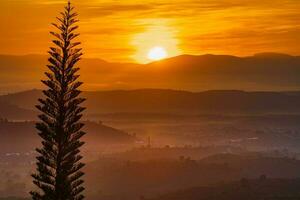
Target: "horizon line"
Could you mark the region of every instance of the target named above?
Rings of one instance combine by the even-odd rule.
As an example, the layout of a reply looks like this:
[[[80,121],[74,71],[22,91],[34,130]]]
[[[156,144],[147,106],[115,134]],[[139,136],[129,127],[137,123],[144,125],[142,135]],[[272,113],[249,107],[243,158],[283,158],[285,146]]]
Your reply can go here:
[[[300,57],[300,53],[299,55],[280,52],[265,51],[267,52],[259,52],[252,54],[251,54],[244,56],[235,55],[227,54],[215,54],[211,53],[197,54],[184,54],[186,53],[180,54],[175,56],[167,57],[163,59],[155,61],[151,61],[144,63],[137,62],[131,61],[133,62],[127,61],[118,61],[106,60],[99,57],[83,57],[82,59],[100,60],[107,63],[111,63],[128,64],[134,64],[145,65],[149,64],[156,63],[170,59],[176,58],[184,56],[200,57],[203,56],[226,56],[240,58],[245,58],[254,57],[262,55],[277,55],[295,57]],[[20,54],[10,54],[0,53],[0,56],[20,57],[39,56],[47,57],[48,56],[47,53],[43,54],[36,53]]]
[[[181,92],[196,93],[215,92],[235,92],[254,93],[260,92],[263,93],[283,93],[296,92],[300,92],[300,89],[296,90],[251,90],[231,89],[216,89],[204,90],[194,91],[181,89],[163,88],[138,88],[136,89],[117,89],[97,90],[80,90],[83,92],[124,92],[143,91],[166,91]],[[4,94],[0,92],[0,96],[10,95],[15,94],[27,92],[36,91],[43,91],[43,89],[41,87],[40,89],[36,88],[31,88],[33,89],[29,89],[17,91],[8,92]]]

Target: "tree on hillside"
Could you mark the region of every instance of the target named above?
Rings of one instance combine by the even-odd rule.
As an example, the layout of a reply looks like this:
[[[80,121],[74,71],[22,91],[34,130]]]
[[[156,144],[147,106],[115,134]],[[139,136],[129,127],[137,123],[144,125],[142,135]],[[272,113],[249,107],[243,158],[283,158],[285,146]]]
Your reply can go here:
[[[79,105],[85,100],[79,97],[81,92],[78,88],[82,85],[82,82],[77,81],[78,77],[77,73],[79,69],[75,65],[80,59],[82,55],[81,48],[77,48],[80,43],[73,40],[79,35],[75,32],[77,28],[77,13],[73,11],[70,1],[61,14],[57,19],[59,23],[53,25],[57,28],[58,32],[50,32],[55,38],[53,41],[55,47],[51,47],[49,53],[49,71],[45,73],[47,80],[41,81],[47,88],[43,91],[44,99],[39,99],[40,104],[36,106],[41,113],[39,116],[40,122],[36,123],[36,127],[42,140],[42,147],[37,149],[37,169],[36,173],[32,175],[33,179],[33,183],[37,186],[36,190],[31,192],[33,200],[80,200],[85,198],[82,194],[84,190],[82,177],[84,174],[81,170],[84,165],[81,161],[82,157],[79,149],[84,144],[80,139],[85,133],[81,130],[84,124],[80,122],[84,108]]]

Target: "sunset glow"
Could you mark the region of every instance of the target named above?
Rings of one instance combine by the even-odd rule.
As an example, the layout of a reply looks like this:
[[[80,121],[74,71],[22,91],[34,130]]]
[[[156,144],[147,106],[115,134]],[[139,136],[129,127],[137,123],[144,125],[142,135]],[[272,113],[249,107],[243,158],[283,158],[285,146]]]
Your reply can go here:
[[[135,53],[132,57],[134,60],[140,63],[146,63],[150,61],[157,60],[167,57],[167,56],[172,57],[180,54],[181,50],[179,48],[179,40],[177,34],[177,30],[169,24],[170,22],[166,20],[162,19],[153,19],[149,20],[142,20],[137,23],[143,24],[148,27],[145,31],[137,34],[133,36],[131,44],[136,49]]]
[[[240,0],[209,0],[205,1],[193,0],[176,0],[172,1],[164,0],[159,2],[150,0],[139,1],[133,0],[129,1],[95,0],[84,1],[76,0],[74,5],[80,14],[80,29],[82,37],[82,43],[85,50],[84,57],[99,58],[114,62],[131,62],[146,63],[152,61],[147,58],[148,50],[157,45],[165,47],[169,57],[181,54],[222,54],[242,56],[252,55],[259,52],[278,52],[296,55],[300,54],[299,43],[299,17],[300,1],[290,0],[283,1],[279,0],[274,1],[268,0],[261,1],[255,0],[248,1]],[[0,15],[3,24],[0,33],[0,54],[41,54],[46,52],[49,39],[48,31],[54,15],[59,12],[66,1],[33,0],[19,1],[7,1],[1,1]]]

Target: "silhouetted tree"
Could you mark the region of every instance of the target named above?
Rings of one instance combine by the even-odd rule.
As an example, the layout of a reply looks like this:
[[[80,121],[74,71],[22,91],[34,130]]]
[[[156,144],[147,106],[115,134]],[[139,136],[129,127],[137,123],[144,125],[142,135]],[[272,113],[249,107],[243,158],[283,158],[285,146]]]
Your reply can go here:
[[[39,117],[40,122],[35,125],[42,140],[42,147],[37,150],[38,154],[37,159],[37,172],[32,175],[34,184],[39,188],[31,193],[33,200],[80,200],[84,198],[82,194],[84,188],[82,185],[84,181],[81,179],[84,174],[81,170],[84,164],[79,161],[82,159],[79,148],[84,144],[80,139],[85,133],[81,130],[84,124],[80,122],[84,108],[79,105],[85,100],[78,97],[81,92],[78,88],[83,83],[77,81],[79,75],[75,74],[80,70],[74,65],[79,61],[82,54],[81,49],[77,47],[80,43],[73,40],[80,34],[75,33],[77,20],[77,13],[73,11],[73,8],[69,2],[60,18],[58,17],[59,24],[53,24],[59,31],[50,33],[56,38],[53,41],[56,47],[51,47],[49,53],[50,54],[48,67],[50,71],[45,73],[48,79],[41,82],[48,88],[43,91],[45,98],[39,99],[40,105],[36,106],[42,113]]]

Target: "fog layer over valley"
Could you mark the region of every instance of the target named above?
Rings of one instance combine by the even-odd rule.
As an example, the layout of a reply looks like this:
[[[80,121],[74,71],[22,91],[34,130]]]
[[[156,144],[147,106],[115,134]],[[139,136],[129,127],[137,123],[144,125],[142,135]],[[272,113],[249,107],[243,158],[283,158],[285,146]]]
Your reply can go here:
[[[300,96],[298,92],[261,92],[221,91],[193,92],[151,89],[151,90],[91,92],[83,93],[88,99],[85,106],[89,107],[84,120],[85,126],[84,130],[88,133],[84,138],[86,144],[82,151],[87,164],[85,168],[88,199],[92,200],[157,199],[161,198],[172,199],[174,194],[182,195],[191,194],[190,199],[197,198],[200,194],[204,199],[211,197],[204,195],[213,190],[217,194],[225,190],[228,194],[228,198],[233,198],[231,191],[235,188],[241,188],[240,199],[250,191],[257,190],[256,186],[261,178],[274,189],[278,183],[278,179],[283,180],[282,187],[291,189],[290,185],[298,185],[297,180],[291,181],[300,176],[299,172],[300,144],[300,116],[298,108]],[[1,118],[0,125],[0,154],[1,186],[0,197],[14,196],[23,197],[28,197],[28,191],[32,188],[30,175],[34,168],[35,156],[34,149],[41,144],[34,127],[37,113],[34,108],[36,101],[41,95],[41,90],[32,90],[24,92],[0,96],[3,108],[0,113]],[[263,194],[268,194],[268,189],[262,189]],[[220,98],[223,103],[219,105]]]

